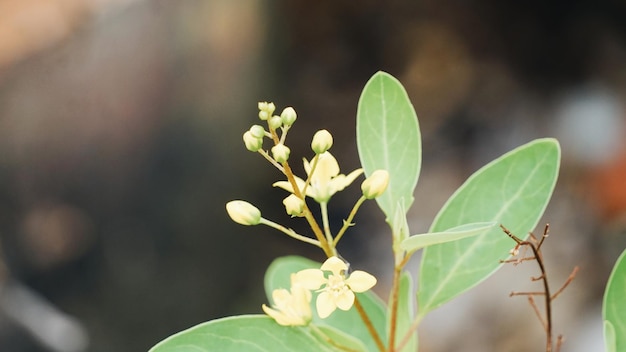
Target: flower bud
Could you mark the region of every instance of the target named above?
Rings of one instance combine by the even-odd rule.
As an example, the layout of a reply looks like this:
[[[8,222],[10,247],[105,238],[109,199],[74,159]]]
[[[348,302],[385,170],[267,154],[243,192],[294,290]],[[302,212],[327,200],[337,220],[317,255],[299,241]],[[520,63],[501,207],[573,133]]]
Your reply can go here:
[[[275,108],[275,107],[274,103],[270,102],[258,102],[258,109],[261,111],[269,111],[267,112],[271,115],[274,112]]]
[[[252,225],[256,225],[260,223],[261,218],[261,214],[260,210],[251,204],[245,201],[241,200],[234,200],[226,203],[226,209],[228,213],[232,220],[239,224],[248,226]]]
[[[264,121],[269,119],[270,115],[271,116],[267,111],[263,110],[261,111],[259,111],[259,118]]]
[[[284,144],[280,143],[280,144],[275,145],[271,150],[273,157],[277,162],[282,163],[286,162],[288,160],[290,152],[290,149],[286,146]]]
[[[265,135],[265,131],[263,127],[259,125],[253,125],[249,130],[253,137],[262,139]]]
[[[275,130],[279,129],[282,125],[282,120],[280,116],[274,115],[269,119],[268,124],[270,128],[270,129]]]
[[[262,120],[268,120],[272,115],[275,109],[275,105],[273,103],[263,102],[259,102],[258,104],[259,114],[259,118]]]
[[[291,194],[282,201],[285,206],[287,214],[291,215],[292,216],[302,216],[302,215],[304,208],[304,200],[301,199],[294,194]]]
[[[297,117],[296,111],[295,111],[293,107],[287,107],[282,111],[281,115],[282,123],[286,126],[291,126],[295,121]]]
[[[372,199],[377,197],[381,195],[386,189],[388,185],[389,181],[389,175],[388,171],[380,169],[373,172],[367,179],[362,182],[361,188],[364,196],[368,199]]]
[[[246,147],[249,151],[256,152],[262,148],[263,140],[262,138],[258,138],[253,135],[251,131],[246,131],[243,136],[243,139]]]
[[[321,154],[325,152],[330,149],[333,143],[333,137],[328,131],[324,129],[325,130],[320,130],[316,132],[313,138],[311,145],[312,150],[317,154]]]

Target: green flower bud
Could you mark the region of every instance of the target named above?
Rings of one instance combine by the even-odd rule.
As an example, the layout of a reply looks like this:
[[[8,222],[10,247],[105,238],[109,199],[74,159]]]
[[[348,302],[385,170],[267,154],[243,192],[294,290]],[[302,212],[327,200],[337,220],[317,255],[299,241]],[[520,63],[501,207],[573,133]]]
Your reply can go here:
[[[275,145],[271,150],[273,157],[277,162],[282,163],[286,162],[288,160],[290,152],[290,149],[286,146],[284,144],[280,143],[280,144]]]
[[[373,172],[367,179],[362,182],[361,188],[364,196],[368,199],[372,199],[377,197],[381,195],[386,189],[388,185],[389,181],[389,175],[388,171],[380,169]]]
[[[253,137],[262,139],[265,135],[265,131],[263,127],[259,125],[253,125],[249,130]]]
[[[283,203],[286,209],[287,214],[293,216],[301,216],[303,215],[304,205],[305,205],[304,200],[300,199],[300,198],[293,194],[291,194],[283,200]]]
[[[333,143],[333,137],[328,131],[324,129],[325,130],[320,130],[316,132],[313,138],[311,145],[312,150],[317,154],[321,154],[325,152],[330,149]]]
[[[269,125],[270,129],[275,130],[279,129],[282,125],[282,120],[280,116],[275,115],[271,117],[268,122],[268,127]]]
[[[263,102],[259,102],[258,104],[259,114],[259,118],[264,121],[269,119],[272,115],[275,110],[275,106],[273,103]]]
[[[267,111],[263,110],[261,111],[259,111],[259,118],[264,121],[269,119],[270,115],[271,116]]]
[[[282,111],[281,115],[282,123],[286,126],[291,126],[295,121],[297,117],[296,111],[295,111],[293,107],[287,107]]]
[[[243,139],[246,147],[249,151],[256,152],[262,148],[263,143],[263,139],[261,138],[254,137],[254,136],[251,131],[246,131],[243,136]]]
[[[228,213],[232,220],[239,224],[248,226],[252,225],[256,225],[260,223],[261,218],[261,214],[260,210],[251,204],[245,201],[241,200],[234,200],[226,203],[226,209]]]
[[[258,105],[258,109],[261,111],[267,111],[269,115],[273,114],[274,110],[275,112],[275,107],[274,103],[270,102],[259,102]]]

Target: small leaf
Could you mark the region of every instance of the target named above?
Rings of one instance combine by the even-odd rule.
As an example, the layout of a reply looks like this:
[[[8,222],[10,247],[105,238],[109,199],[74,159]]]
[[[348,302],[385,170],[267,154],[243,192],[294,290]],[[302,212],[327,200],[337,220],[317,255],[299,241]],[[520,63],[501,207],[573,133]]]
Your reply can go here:
[[[607,351],[626,351],[626,250],[624,250],[616,262],[608,281],[603,300],[603,317],[605,324],[604,334]]]
[[[404,250],[408,252],[413,252],[431,245],[449,242],[481,234],[493,228],[497,224],[494,222],[479,222],[477,223],[471,223],[455,227],[442,232],[430,233],[414,235],[402,242],[401,247]]]
[[[319,268],[322,264],[299,256],[286,256],[275,259],[268,268],[265,275],[265,288],[266,294],[271,301],[271,294],[274,289],[290,287],[290,275],[301,270],[313,268]],[[319,326],[324,325],[331,326],[347,334],[356,338],[365,344],[369,351],[377,351],[377,347],[355,308],[353,308],[348,311],[336,310],[328,317],[324,319],[320,319],[313,307],[313,323]],[[386,308],[383,301],[370,290],[364,293],[357,293],[356,295],[364,309],[367,313],[380,337],[384,341],[385,333]],[[313,292],[312,304],[314,305],[317,294]]]
[[[413,352],[417,351],[418,341],[417,331],[415,330],[411,332],[409,341],[399,350],[397,349],[402,342],[413,322],[415,314],[414,295],[414,291],[412,278],[409,272],[403,271],[400,278],[400,285],[398,299],[398,312],[396,324],[395,345],[396,351],[407,352]],[[388,318],[388,332],[389,330],[390,321]],[[390,317],[390,312],[388,312],[388,317]]]
[[[483,222],[494,222],[502,224],[520,237],[524,237],[535,228],[547,205],[557,180],[560,161],[560,149],[557,141],[553,139],[539,139],[517,148],[493,161],[472,175],[451,197],[437,215],[429,232],[439,232],[468,223]],[[500,262],[514,246],[514,242],[498,228],[494,228],[486,233],[452,242],[433,245],[424,249],[420,270],[418,299],[419,314],[423,315],[476,285],[491,275],[501,266]]]
[[[372,76],[363,89],[358,105],[357,116],[357,144],[360,160],[367,176],[371,175],[376,169],[384,169],[389,172],[390,178],[387,190],[375,200],[386,216],[388,223],[392,221],[396,204],[402,201],[404,208],[407,212],[413,201],[413,195],[421,167],[421,139],[417,116],[404,88],[397,79],[385,72],[378,72]]]
[[[207,352],[211,351],[230,352],[290,352],[294,351],[313,352],[323,351],[328,352],[346,351],[339,347],[328,343],[328,341],[308,327],[287,327],[279,325],[270,318],[262,315],[243,315],[214,320],[201,324],[171,336],[150,349],[149,352]],[[362,351],[364,347],[356,340],[330,327],[324,327],[324,335],[331,336],[334,341],[342,344],[346,343],[348,347]]]

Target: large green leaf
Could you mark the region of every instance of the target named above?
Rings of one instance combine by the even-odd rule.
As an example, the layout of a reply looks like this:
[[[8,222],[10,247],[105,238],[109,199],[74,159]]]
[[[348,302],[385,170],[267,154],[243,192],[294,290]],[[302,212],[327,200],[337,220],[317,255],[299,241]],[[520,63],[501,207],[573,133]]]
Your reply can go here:
[[[322,264],[299,256],[286,256],[275,259],[268,268],[265,275],[265,289],[267,295],[271,301],[271,294],[274,289],[290,287],[290,275],[298,271],[311,268],[319,268]],[[378,351],[377,347],[374,341],[356,310],[353,308],[348,311],[337,310],[328,317],[324,319],[319,318],[314,308],[313,323],[320,325],[326,325],[331,326],[341,331],[362,341],[367,347],[369,351]],[[383,301],[371,291],[363,293],[357,293],[356,295],[364,309],[367,313],[381,339],[385,342],[385,331],[386,309]],[[312,304],[314,304],[317,295],[314,291]]]
[[[243,315],[213,320],[196,326],[176,334],[154,346],[149,352],[242,352],[290,352],[294,351],[311,352],[336,352],[345,350],[328,343],[326,338],[332,336],[332,340],[353,350],[359,350],[363,351],[364,347],[359,341],[331,327],[323,327],[321,335],[308,327],[287,327],[279,325],[271,318],[261,315]]]
[[[626,351],[626,250],[621,254],[616,263],[609,278],[604,296],[603,305],[603,318],[605,322],[604,335],[605,337],[606,351],[610,352],[619,351]]]
[[[468,223],[485,222],[494,222],[502,224],[521,237],[534,229],[543,213],[551,196],[557,179],[560,162],[560,149],[557,141],[553,139],[539,139],[517,148],[493,161],[472,175],[451,197],[437,215],[429,232],[439,232]],[[498,228],[494,228],[484,234],[451,242],[429,246],[424,249],[420,271],[418,296],[419,314],[423,315],[479,283],[500,268],[500,262],[514,245],[513,241]]]
[[[378,72],[368,81],[363,90],[358,104],[357,117],[357,144],[360,160],[367,176],[371,175],[376,169],[386,169],[390,175],[389,185],[385,193],[376,199],[379,206],[385,214],[388,222],[392,222],[395,209],[397,203],[402,201],[404,209],[408,210],[413,201],[413,195],[421,167],[421,138],[416,114],[405,90],[399,81],[392,76],[384,72]]]

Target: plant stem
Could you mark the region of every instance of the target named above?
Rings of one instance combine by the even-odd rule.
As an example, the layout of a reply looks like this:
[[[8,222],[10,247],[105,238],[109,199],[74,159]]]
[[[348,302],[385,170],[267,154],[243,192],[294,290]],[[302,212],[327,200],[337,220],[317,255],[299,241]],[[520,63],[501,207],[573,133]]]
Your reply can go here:
[[[336,250],[326,239],[319,225],[305,202],[304,203],[303,215],[309,224],[315,235],[327,257],[330,257],[336,254]],[[296,196],[303,200],[306,198],[299,188],[295,179],[295,177],[287,161],[282,164],[282,172],[287,178]],[[270,132],[275,145],[281,142],[275,130],[270,129]]]
[[[316,246],[322,249],[321,243],[314,239],[296,233],[293,229],[287,228],[270,220],[263,218],[262,217],[260,223],[268,226],[278,230],[286,234],[291,237],[296,239]]]
[[[355,297],[354,306],[358,313],[377,346],[380,352],[385,352],[385,347],[379,335],[368,316],[363,307],[360,303],[358,296]]]
[[[351,225],[352,227],[352,221],[354,218],[358,210],[363,203],[366,199],[363,195],[357,201],[353,207],[349,215],[348,219],[344,221],[344,224],[336,236],[333,241],[333,247],[337,247],[336,246],[346,231]]]
[[[347,346],[342,345],[335,341],[316,326],[312,324],[309,325],[309,326],[313,332],[314,332],[324,340],[331,345],[341,350],[348,352],[360,352]]]
[[[408,261],[409,256],[404,256],[400,262],[395,264],[393,279],[391,295],[391,300],[390,304],[391,306],[390,327],[389,336],[388,351],[393,352],[395,349],[395,341],[397,325],[397,320],[399,299],[400,279],[401,274],[404,267]]]
[[[329,225],[328,214],[327,202],[321,202],[320,205],[322,220],[324,232],[326,236],[327,241],[332,244],[332,247],[336,247],[334,245],[335,242],[333,240]]]

